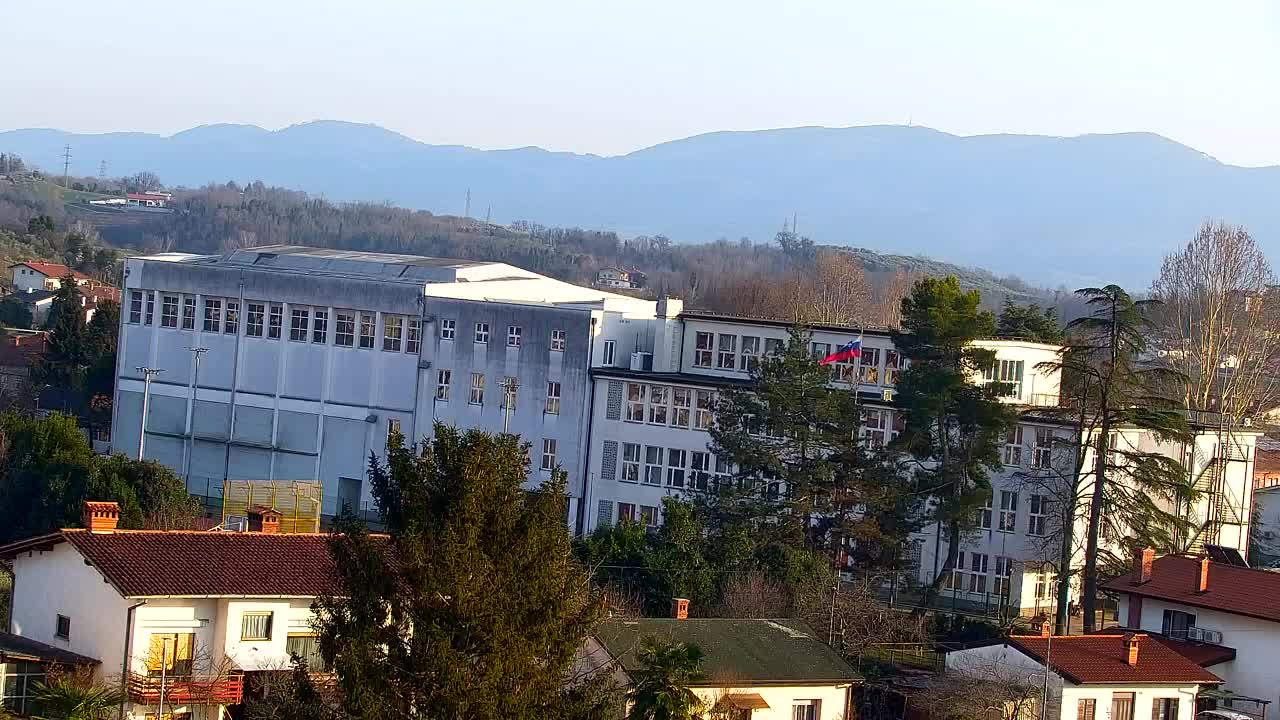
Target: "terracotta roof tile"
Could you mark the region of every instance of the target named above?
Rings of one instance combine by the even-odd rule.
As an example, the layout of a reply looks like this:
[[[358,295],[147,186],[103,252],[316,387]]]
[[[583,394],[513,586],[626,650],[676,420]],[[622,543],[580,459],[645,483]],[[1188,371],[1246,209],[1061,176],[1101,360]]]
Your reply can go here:
[[[89,280],[89,276],[81,272],[72,270],[67,266],[62,264],[39,262],[22,262],[9,266],[9,270],[20,265],[28,267],[48,277],[59,279],[66,276],[69,271],[77,279]]]
[[[1077,684],[1103,683],[1120,684],[1215,684],[1223,681],[1219,677],[1161,643],[1148,637],[1140,638],[1137,664],[1131,667],[1127,662],[1126,634],[1108,635],[1095,634],[1079,636],[1054,636],[1050,647],[1048,638],[1037,636],[1010,636],[1009,643],[1042,664],[1048,652],[1050,668]]]
[[[1207,667],[1236,659],[1236,649],[1225,646],[1182,640],[1169,637],[1165,635],[1120,627],[1113,627],[1098,631],[1093,634],[1114,634],[1118,632],[1144,632],[1152,639],[1171,649],[1202,667]]]
[[[1210,564],[1207,593],[1195,592],[1199,569],[1199,560],[1191,557],[1170,555],[1157,558],[1153,563],[1151,580],[1141,584],[1134,584],[1135,576],[1132,572],[1107,582],[1103,589],[1115,592],[1161,599],[1201,608],[1213,609],[1280,623],[1280,604],[1275,601],[1280,595],[1280,573],[1257,569],[1214,563]]]

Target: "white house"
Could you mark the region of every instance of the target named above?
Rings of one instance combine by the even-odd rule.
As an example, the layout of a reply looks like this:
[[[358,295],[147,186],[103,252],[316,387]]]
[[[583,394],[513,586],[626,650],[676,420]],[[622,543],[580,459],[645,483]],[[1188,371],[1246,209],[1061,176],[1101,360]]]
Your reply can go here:
[[[1168,647],[1140,633],[1115,633],[1074,636],[1049,636],[1047,632],[1033,636],[1012,636],[992,643],[949,652],[946,657],[946,672],[968,675],[978,680],[996,680],[1001,683],[1018,683],[1042,693],[1048,684],[1045,720],[1193,720],[1197,711],[1197,701],[1202,689],[1209,689],[1221,682],[1219,677]]]
[[[127,691],[126,717],[140,719],[155,713],[163,693],[165,700],[164,716],[197,720],[221,718],[221,709],[242,701],[247,675],[287,667],[292,652],[307,658],[312,668],[322,668],[311,626],[311,602],[319,595],[335,591],[331,561],[324,534],[276,534],[272,511],[259,512],[255,532],[118,530],[116,503],[86,503],[84,529],[70,529],[1,546],[0,557],[12,564],[14,579],[9,632],[15,637],[88,659],[100,681],[119,684]]]
[[[852,717],[853,693],[862,680],[852,667],[817,637],[808,625],[793,619],[687,619],[687,601],[677,600],[673,618],[615,618],[602,622],[580,656],[579,663],[590,663],[589,671],[612,671],[617,682],[625,687],[642,667],[636,654],[646,637],[695,644],[703,653],[703,679],[689,685],[706,707],[726,710],[734,720],[844,720]]]
[[[1126,627],[1172,639],[1211,667],[1224,681],[1220,704],[1231,709],[1260,714],[1262,707],[1280,700],[1280,573],[1200,558],[1172,555],[1155,558],[1149,549],[1136,558],[1134,570],[1105,584],[1104,589],[1118,598],[1120,620]]]
[[[62,279],[69,274],[75,279],[77,284],[83,286],[92,282],[92,278],[65,265],[53,263],[37,262],[22,262],[10,266],[12,285],[15,292],[24,293],[45,290],[56,290],[60,288]]]

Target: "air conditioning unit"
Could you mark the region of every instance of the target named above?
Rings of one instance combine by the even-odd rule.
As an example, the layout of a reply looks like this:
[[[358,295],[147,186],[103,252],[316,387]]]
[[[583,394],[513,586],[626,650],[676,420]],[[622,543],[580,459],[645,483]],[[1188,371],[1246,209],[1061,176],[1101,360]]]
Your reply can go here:
[[[630,369],[633,371],[652,371],[652,354],[647,352],[635,352],[631,354]]]

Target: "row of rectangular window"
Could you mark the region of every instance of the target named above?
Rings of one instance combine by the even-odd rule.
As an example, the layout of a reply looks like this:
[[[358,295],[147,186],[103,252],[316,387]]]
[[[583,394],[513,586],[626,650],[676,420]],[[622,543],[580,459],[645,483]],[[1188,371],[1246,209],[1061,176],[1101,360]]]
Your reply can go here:
[[[440,321],[440,339],[446,341],[456,340],[457,334],[457,323],[456,319],[447,318]],[[487,344],[491,336],[490,324],[486,322],[476,322],[474,326],[473,341],[478,344]],[[566,343],[566,331],[562,329],[552,329],[550,340],[550,350],[557,352],[564,352]],[[507,329],[507,347],[520,347],[522,343],[523,333],[522,325],[509,325]]]
[[[545,414],[560,415],[562,394],[561,383],[557,381],[547,381],[546,386],[546,394],[544,408]],[[484,405],[486,381],[484,373],[473,373],[470,376],[468,403],[472,405]],[[437,402],[449,402],[452,395],[452,369],[440,369],[437,373],[437,383],[435,397]],[[501,381],[500,386],[503,391],[503,408],[515,411],[517,402],[519,385],[518,378],[509,376]]]
[[[949,572],[944,584],[945,589],[957,592],[987,593],[987,582],[990,556],[980,553],[959,551],[955,568]],[[1013,558],[996,555],[994,573],[991,592],[996,595],[1006,596],[1010,595]]]
[[[714,418],[715,396],[712,391],[662,385],[652,385],[637,383],[628,383],[626,387],[626,404],[624,419],[628,422],[645,423],[689,429],[691,418],[694,429],[705,430],[710,428]]]
[[[1135,714],[1135,693],[1130,691],[1113,691],[1111,697],[1111,709],[1108,720],[1134,720]],[[1179,716],[1179,698],[1152,698],[1151,720],[1176,720]],[[1083,698],[1077,700],[1077,720],[1096,720],[1097,708],[1097,698]]]
[[[731,481],[734,473],[733,465],[725,459],[716,457],[709,452],[656,446],[644,446],[634,443],[622,443],[621,475],[619,481],[680,489],[686,488],[703,491]]]
[[[773,338],[763,338],[755,336],[705,332],[697,332],[695,336],[693,364],[694,368],[717,369],[738,372],[753,372],[757,366],[760,357],[781,354],[785,348],[784,340]],[[841,383],[880,384],[891,386],[897,385],[901,372],[908,364],[907,359],[894,350],[884,350],[883,377],[881,373],[881,349],[864,347],[856,363],[831,363],[832,381]],[[814,359],[822,359],[831,354],[833,345],[829,343],[811,342],[810,351]]]
[[[1032,536],[1044,536],[1046,532],[1046,524],[1051,502],[1047,496],[1032,493],[1029,497],[1027,535]],[[1000,500],[997,531],[1011,533],[1016,532],[1019,497],[1018,491],[1000,491],[999,496]],[[979,523],[980,528],[990,530],[992,526],[993,511],[991,500],[989,499],[980,510]]]
[[[1052,468],[1052,447],[1054,438],[1052,428],[1036,427],[1035,432],[1035,443],[1032,449],[1032,468],[1046,470]],[[1024,457],[1024,428],[1020,425],[1016,425],[1007,432],[1002,451],[1002,461],[1005,466],[1022,467]]]

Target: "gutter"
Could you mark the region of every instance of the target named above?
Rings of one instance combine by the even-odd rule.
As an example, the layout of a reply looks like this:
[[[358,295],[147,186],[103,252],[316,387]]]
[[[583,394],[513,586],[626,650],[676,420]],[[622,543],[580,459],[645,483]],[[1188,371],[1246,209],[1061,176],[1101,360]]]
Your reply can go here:
[[[124,639],[120,687],[121,695],[127,698],[127,685],[129,673],[129,660],[131,656],[134,616],[136,609],[148,603],[145,599],[127,608],[125,635]],[[128,702],[122,702],[118,711],[118,720],[124,720],[125,706]]]

